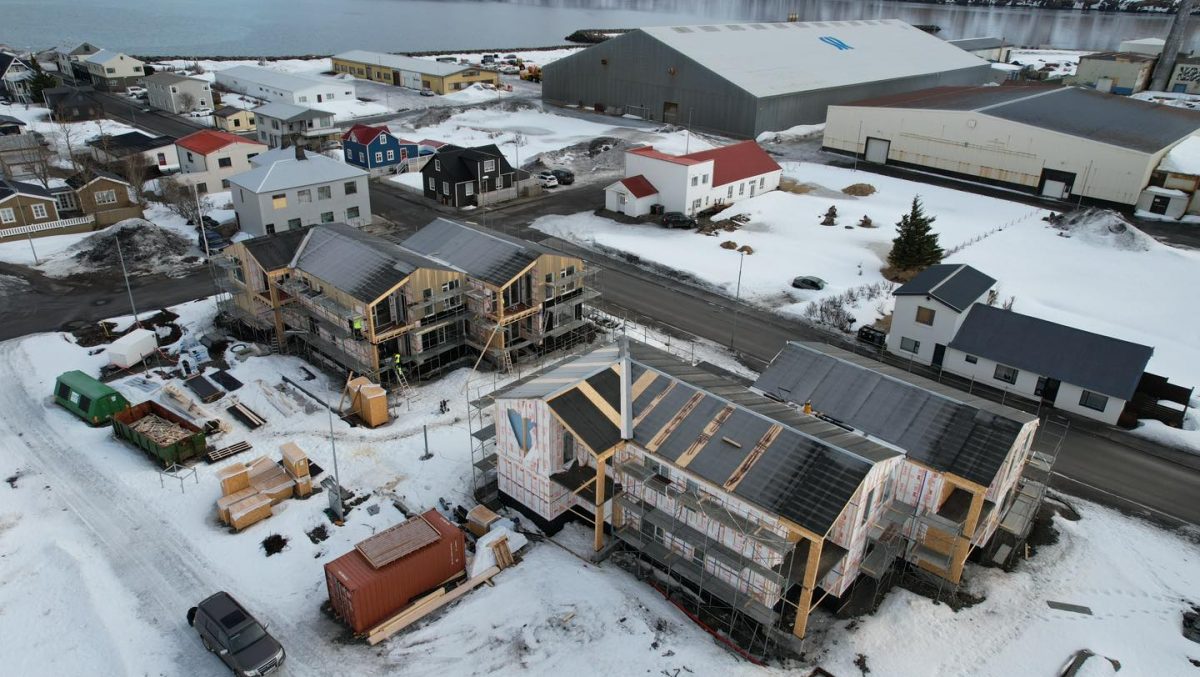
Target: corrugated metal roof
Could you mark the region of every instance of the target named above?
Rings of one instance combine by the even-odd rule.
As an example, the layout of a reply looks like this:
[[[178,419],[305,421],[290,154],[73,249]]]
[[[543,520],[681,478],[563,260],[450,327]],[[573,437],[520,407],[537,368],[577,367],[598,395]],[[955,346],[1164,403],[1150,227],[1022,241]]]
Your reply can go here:
[[[251,111],[256,115],[288,122],[299,120],[307,120],[325,117],[333,118],[333,113],[307,107],[280,102],[271,102],[255,108]]]
[[[799,405],[809,400],[817,413],[828,416],[899,448],[909,457],[939,471],[952,473],[984,486],[989,486],[1002,466],[1020,430],[1035,417],[1000,406],[984,408],[962,402],[909,381],[901,380],[853,361],[849,353],[836,349],[791,342],[777,355],[755,384],[755,388],[776,398]]]
[[[1086,389],[1125,400],[1131,399],[1153,353],[1153,348],[1002,309],[976,304],[968,313],[949,347],[1012,367],[1048,377]]]
[[[333,56],[337,59],[381,66],[397,70],[409,71],[443,77],[474,68],[455,63],[448,63],[406,56],[360,50],[351,50]]]
[[[751,23],[716,26],[665,26],[639,29],[753,95],[764,97],[853,85],[984,66],[987,62],[927,33],[898,20],[864,21],[794,22],[775,24],[776,30],[745,30]],[[611,40],[618,43],[624,36]]]
[[[311,275],[363,302],[373,302],[401,282],[418,268],[443,268],[437,264],[405,250],[386,240],[366,234],[347,224],[335,223],[313,227],[294,258],[293,266]]]
[[[1002,37],[976,37],[974,38],[966,38],[954,40],[948,40],[947,43],[967,51],[993,49],[1000,48],[1007,45]]]
[[[160,83],[165,85],[169,85],[188,82],[192,82],[202,84],[208,84],[203,79],[189,77],[166,71],[159,71],[143,79],[143,83]]]
[[[297,160],[295,148],[280,148],[260,154],[251,160],[254,169],[229,177],[230,183],[255,193],[265,193],[302,187],[322,183],[351,180],[368,176],[366,171],[320,154],[304,150],[306,160]]]
[[[459,223],[440,218],[430,223],[402,242],[402,246],[492,285],[505,286],[539,257],[544,251],[530,243],[475,229]]]
[[[216,71],[216,82],[226,84],[228,80],[233,79],[256,84],[271,88],[290,91],[296,91],[318,87],[343,87],[353,90],[355,85],[349,82],[284,72],[247,65],[240,65]]]
[[[981,297],[996,283],[994,279],[972,267],[964,264],[937,264],[923,270],[911,280],[894,291],[895,296],[929,296],[938,300],[953,309],[962,312]]]
[[[1149,153],[1166,148],[1200,129],[1200,111],[1160,104],[1079,87],[1009,86],[992,87],[939,87],[899,95],[861,100],[845,105],[931,110],[970,111],[1047,130]]]

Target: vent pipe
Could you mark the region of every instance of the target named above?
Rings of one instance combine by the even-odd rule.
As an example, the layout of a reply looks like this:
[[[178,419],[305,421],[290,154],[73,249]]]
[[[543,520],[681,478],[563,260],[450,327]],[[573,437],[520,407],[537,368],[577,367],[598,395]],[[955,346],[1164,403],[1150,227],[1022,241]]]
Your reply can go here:
[[[633,433],[631,361],[627,337],[621,337],[620,344],[620,431],[622,440],[633,440]]]

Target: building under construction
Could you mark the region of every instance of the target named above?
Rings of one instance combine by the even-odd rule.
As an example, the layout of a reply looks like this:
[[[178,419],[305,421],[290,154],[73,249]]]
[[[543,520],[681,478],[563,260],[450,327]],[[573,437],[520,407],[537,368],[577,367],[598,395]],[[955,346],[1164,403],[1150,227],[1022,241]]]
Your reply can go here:
[[[699,616],[729,624],[714,630],[741,638],[748,650],[764,653],[772,646],[793,646],[806,635],[810,613],[825,599],[840,599],[863,578],[875,586],[901,560],[950,586],[958,585],[971,552],[1005,560],[1028,534],[1054,455],[1031,451],[1039,419],[1015,410],[971,397],[836,349],[791,343],[751,389],[718,370],[694,365],[643,345],[599,347],[534,374],[476,402],[495,422],[475,431],[478,469],[493,469],[499,498],[516,506],[549,530],[575,518],[593,526],[597,553],[617,547],[631,550],[695,602]]]
[[[586,284],[589,274],[582,259],[559,255],[530,244],[438,219],[400,244],[366,234],[347,224],[329,224],[264,236],[231,245],[219,260],[218,282],[226,293],[220,307],[226,315],[280,351],[298,351],[337,368],[363,374],[378,382],[404,385],[408,378],[426,378],[453,367],[486,361],[506,371],[516,360],[590,338],[582,304],[596,295]]]

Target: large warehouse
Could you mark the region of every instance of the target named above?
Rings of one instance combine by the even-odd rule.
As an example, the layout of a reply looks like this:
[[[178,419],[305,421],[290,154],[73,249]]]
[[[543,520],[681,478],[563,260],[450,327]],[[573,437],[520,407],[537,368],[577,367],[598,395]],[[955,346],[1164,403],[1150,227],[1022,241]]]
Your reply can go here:
[[[993,87],[943,87],[830,107],[822,145],[829,150],[855,155],[869,162],[908,166],[1022,190],[1057,199],[1086,198],[1125,205],[1136,205],[1167,152],[1181,141],[1200,132],[1200,111],[1162,105],[1086,89],[1080,87],[1012,86]]]
[[[546,65],[543,72],[543,99],[550,103],[581,106],[618,114],[629,114],[735,137],[752,138],[765,131],[776,131],[824,121],[828,105],[943,85],[976,85],[993,80],[989,63],[899,20],[854,21],[763,23],[654,27],[631,31]]]

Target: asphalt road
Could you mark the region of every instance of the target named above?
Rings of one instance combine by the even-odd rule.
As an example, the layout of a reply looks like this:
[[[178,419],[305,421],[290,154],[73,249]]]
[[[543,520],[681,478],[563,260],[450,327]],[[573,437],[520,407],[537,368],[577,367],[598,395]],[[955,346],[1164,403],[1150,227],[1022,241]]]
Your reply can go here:
[[[194,120],[161,111],[142,112],[146,102],[117,94],[97,92],[97,99],[101,104],[107,116],[159,135],[167,135],[179,138],[209,127],[198,120]]]
[[[603,269],[599,279],[603,305],[613,312],[643,323],[652,323],[734,347],[746,364],[760,369],[790,340],[828,341],[833,337],[811,326],[739,304],[726,297],[587,252],[527,228],[528,223],[540,215],[574,213],[594,208],[598,198],[595,185],[560,189],[543,199],[470,214],[474,222],[508,233],[542,241],[545,245],[579,253]],[[1081,430],[1073,430],[1063,442],[1054,485],[1064,491],[1169,523],[1180,521],[1200,524],[1200,471]],[[21,267],[0,264],[0,274],[24,278],[31,286],[20,295],[6,294],[0,301],[0,340],[36,332],[68,329],[72,326],[130,312],[127,294],[119,276],[90,276],[78,279],[49,279]],[[371,229],[401,239],[438,216],[448,216],[434,205],[390,187],[372,187],[373,211],[395,224]],[[206,269],[181,278],[153,276],[132,279],[134,299],[141,311],[159,308],[213,294],[213,288]]]

